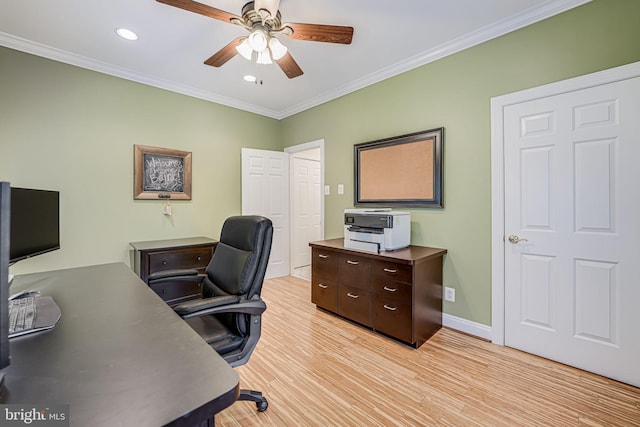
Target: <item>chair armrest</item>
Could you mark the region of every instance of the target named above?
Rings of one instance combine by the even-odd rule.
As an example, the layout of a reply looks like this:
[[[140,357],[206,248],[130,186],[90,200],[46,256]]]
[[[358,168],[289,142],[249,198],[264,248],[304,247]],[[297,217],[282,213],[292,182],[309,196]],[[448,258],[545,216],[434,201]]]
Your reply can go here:
[[[231,295],[226,296],[220,296],[201,299],[192,300],[184,302],[175,306],[174,311],[182,317],[196,313],[196,315],[203,314],[202,311],[220,306],[232,305],[236,303],[240,300],[240,296]]]
[[[205,315],[224,313],[240,313],[252,315],[261,315],[266,309],[266,303],[260,299],[258,300],[238,300],[237,302],[229,304],[219,304],[205,308],[199,311],[190,311],[184,314],[180,314],[176,309],[184,304],[177,305],[174,309],[183,319]],[[230,298],[226,296],[224,297],[215,297],[210,299],[223,298]],[[190,302],[184,303],[187,304]]]
[[[175,269],[171,270],[167,270],[155,272],[149,275],[147,279],[147,283],[152,284],[179,279],[182,280],[199,281],[203,280],[204,276],[203,274],[199,274],[197,270],[193,269]]]

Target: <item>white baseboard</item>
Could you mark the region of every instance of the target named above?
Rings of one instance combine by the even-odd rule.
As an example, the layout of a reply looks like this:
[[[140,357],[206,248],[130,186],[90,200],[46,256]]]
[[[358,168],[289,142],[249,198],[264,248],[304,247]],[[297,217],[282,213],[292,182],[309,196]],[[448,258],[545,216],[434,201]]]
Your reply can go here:
[[[443,326],[444,326],[484,339],[491,341],[492,339],[492,330],[490,326],[471,321],[451,315],[443,312],[442,317]]]

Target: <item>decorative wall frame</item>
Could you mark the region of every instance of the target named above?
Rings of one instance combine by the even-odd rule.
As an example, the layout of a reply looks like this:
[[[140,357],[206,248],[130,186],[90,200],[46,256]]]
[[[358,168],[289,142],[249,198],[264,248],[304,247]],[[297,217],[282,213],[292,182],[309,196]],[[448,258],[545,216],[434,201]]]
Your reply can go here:
[[[158,199],[191,200],[192,176],[192,153],[173,149],[138,145],[134,145],[134,199]]]
[[[360,207],[404,207],[427,208],[443,208],[443,157],[444,127],[354,145],[354,205]]]

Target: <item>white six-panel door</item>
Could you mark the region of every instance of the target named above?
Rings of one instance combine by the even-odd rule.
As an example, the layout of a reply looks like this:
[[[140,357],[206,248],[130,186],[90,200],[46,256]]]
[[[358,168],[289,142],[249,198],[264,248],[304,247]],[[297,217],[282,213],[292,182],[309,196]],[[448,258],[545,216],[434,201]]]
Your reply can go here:
[[[322,240],[321,223],[321,175],[320,160],[308,159],[294,156],[291,161],[294,186],[291,190],[291,201],[297,205],[292,210],[295,216],[291,218],[292,228],[292,269],[311,265],[311,252],[308,242]]]
[[[504,107],[504,344],[640,387],[640,77],[511,105]]]
[[[272,220],[274,229],[273,240],[266,277],[269,278],[287,276],[290,270],[289,255],[289,159],[288,153],[280,152],[242,148],[242,215],[262,215]]]

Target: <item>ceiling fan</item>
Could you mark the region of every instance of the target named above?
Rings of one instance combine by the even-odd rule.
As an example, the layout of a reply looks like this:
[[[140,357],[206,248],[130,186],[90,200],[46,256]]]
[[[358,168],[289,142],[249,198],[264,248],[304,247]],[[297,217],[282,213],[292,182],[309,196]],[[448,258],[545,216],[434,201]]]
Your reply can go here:
[[[276,37],[281,35],[290,39],[344,44],[350,44],[353,36],[354,27],[299,23],[283,23],[278,9],[280,0],[257,0],[248,2],[243,6],[241,17],[192,0],[156,0],[159,2],[225,22],[242,26],[249,31],[249,35],[236,38],[205,61],[205,64],[216,67],[220,67],[238,54],[250,60],[255,57],[257,63],[269,64],[275,61],[288,78],[294,78],[303,74],[302,70],[285,47]]]

